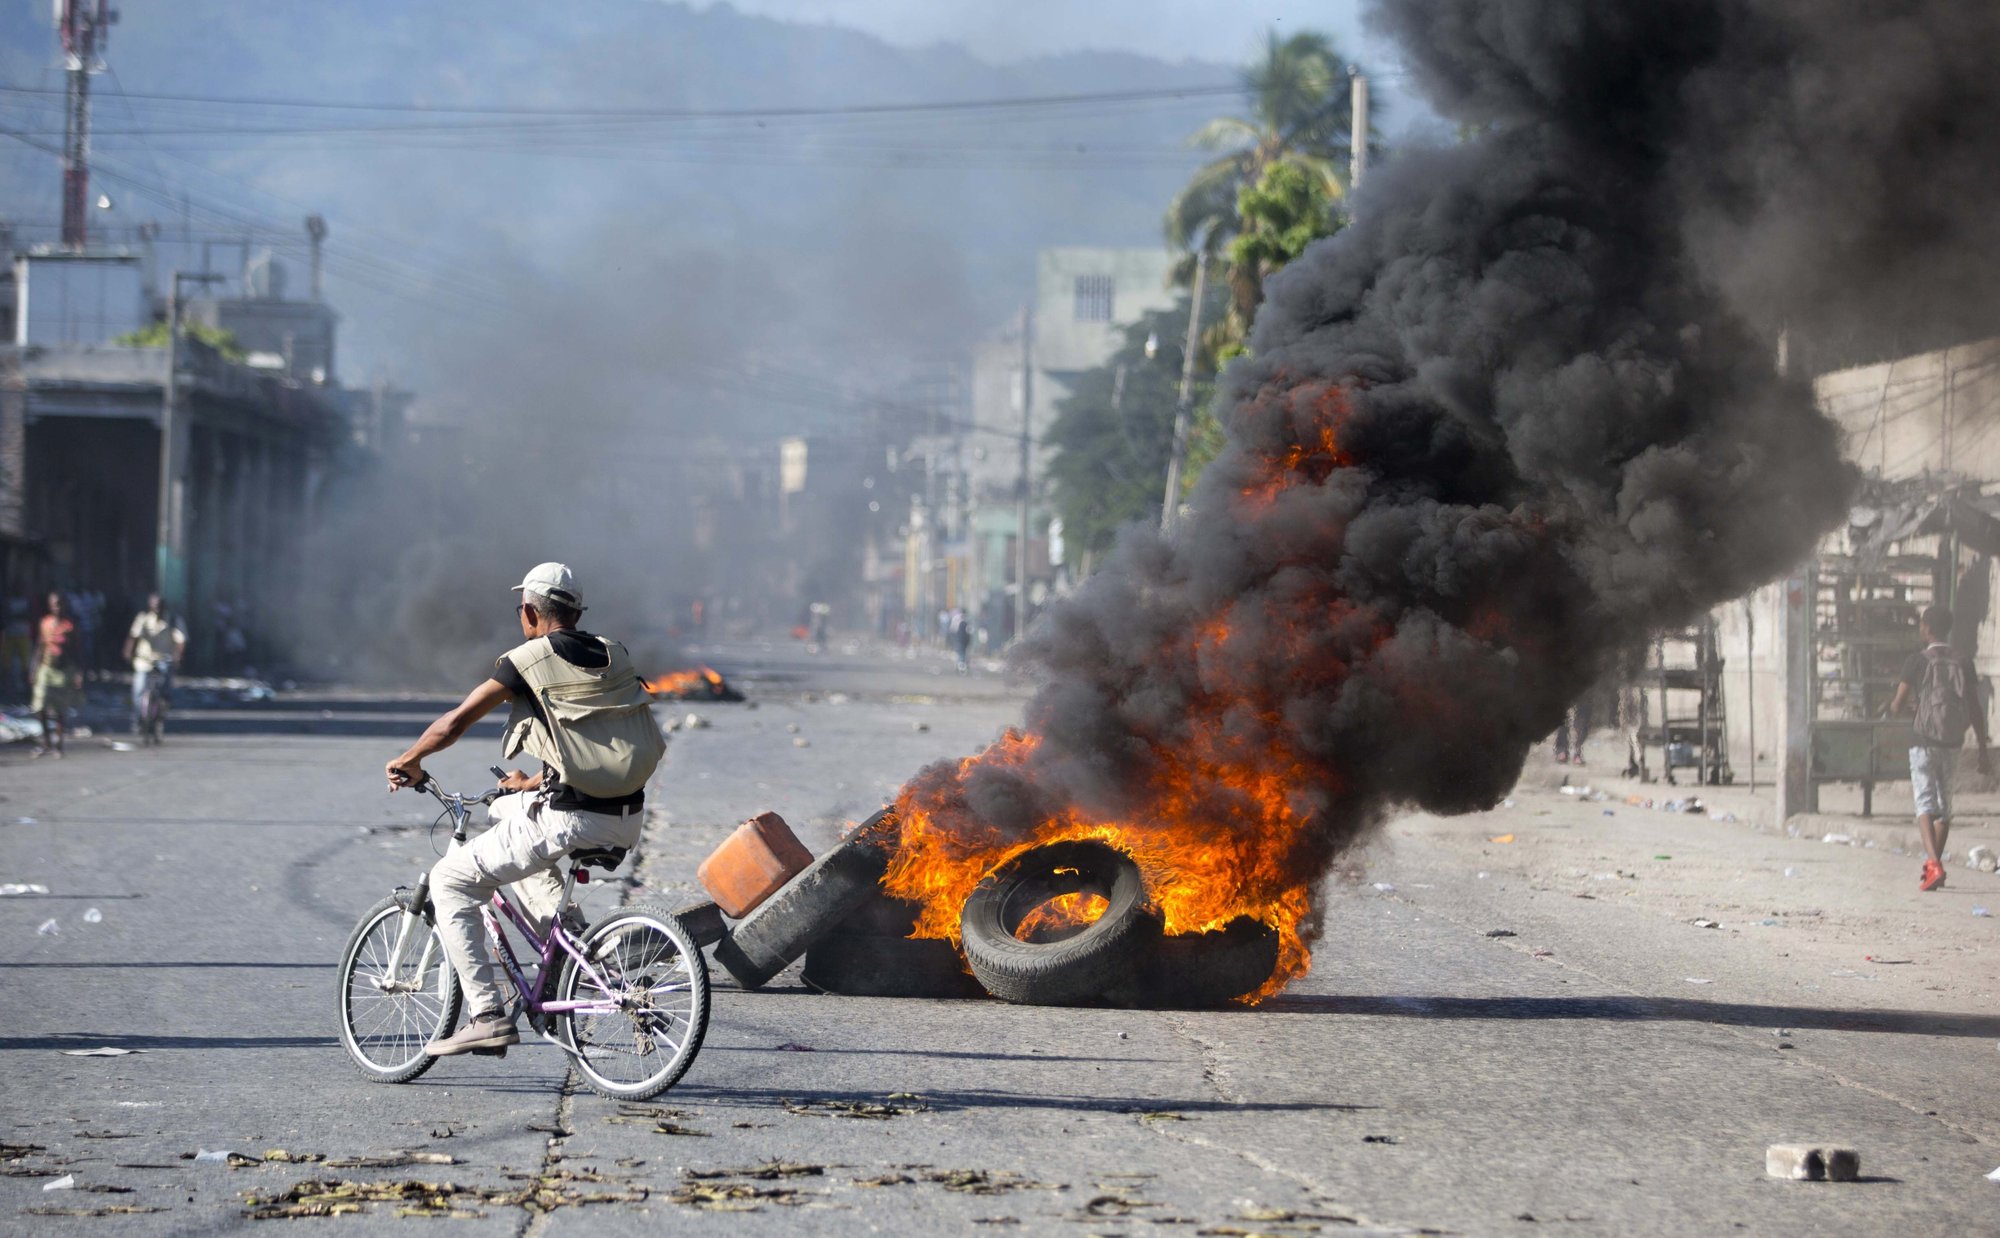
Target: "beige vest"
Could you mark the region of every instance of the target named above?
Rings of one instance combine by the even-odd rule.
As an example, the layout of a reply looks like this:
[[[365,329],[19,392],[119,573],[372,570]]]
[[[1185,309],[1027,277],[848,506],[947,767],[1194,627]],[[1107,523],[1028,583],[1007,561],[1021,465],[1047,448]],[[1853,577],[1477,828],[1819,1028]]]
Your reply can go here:
[[[609,659],[607,667],[593,670],[572,665],[555,653],[548,637],[540,637],[519,646],[506,655],[543,707],[547,726],[527,701],[515,699],[503,738],[503,757],[509,760],[524,752],[553,768],[564,785],[591,797],[616,798],[642,790],[665,752],[665,742],[650,713],[650,699],[623,646],[600,637]]]

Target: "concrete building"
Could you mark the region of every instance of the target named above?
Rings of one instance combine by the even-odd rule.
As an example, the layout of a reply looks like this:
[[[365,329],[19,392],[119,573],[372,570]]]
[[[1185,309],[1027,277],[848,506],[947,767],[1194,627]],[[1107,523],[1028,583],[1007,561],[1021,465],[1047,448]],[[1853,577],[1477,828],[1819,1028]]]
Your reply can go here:
[[[2000,338],[1821,375],[1813,385],[1820,408],[1842,428],[1846,455],[1868,478],[1848,527],[1833,532],[1795,580],[1775,583],[1715,611],[1731,763],[1738,781],[1771,782],[1777,775],[1786,728],[1786,683],[1781,671],[1787,590],[1800,590],[1806,623],[1794,632],[1796,667],[1812,687],[1802,706],[1814,724],[1812,766],[1821,782],[1845,782],[1871,751],[1884,780],[1901,782],[1907,735],[1879,719],[1901,659],[1917,648],[1915,613],[1933,600],[1951,607],[1961,623],[1952,643],[1971,657],[1980,676],[2000,683],[2000,618],[1990,604],[1992,559],[2000,525],[2000,474]],[[1789,811],[1811,808],[1816,792]],[[1900,801],[1875,811],[1905,812]]]
[[[1063,247],[1043,250],[1038,254],[1030,338],[1024,354],[1020,316],[975,346],[971,382],[971,428],[964,451],[969,506],[963,604],[994,646],[1011,638],[1021,460],[1017,431],[1025,415],[1031,440],[1028,589],[1031,612],[1054,585],[1043,484],[1049,451],[1042,442],[1060,404],[1080,373],[1109,362],[1127,327],[1148,312],[1168,309],[1181,294],[1167,284],[1174,256],[1166,250]]]

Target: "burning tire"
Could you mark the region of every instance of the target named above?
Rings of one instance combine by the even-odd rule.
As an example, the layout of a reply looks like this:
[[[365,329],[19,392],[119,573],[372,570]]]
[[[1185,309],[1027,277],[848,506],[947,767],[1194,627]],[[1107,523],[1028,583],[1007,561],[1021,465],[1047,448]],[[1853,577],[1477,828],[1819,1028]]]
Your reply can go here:
[[[1279,938],[1275,929],[1246,915],[1230,922],[1218,931],[1162,937],[1139,971],[1137,984],[1115,990],[1109,999],[1121,1006],[1149,1008],[1196,1008],[1222,1006],[1263,986],[1275,971],[1279,956]]]
[[[963,905],[960,927],[966,958],[979,982],[994,996],[1019,1004],[1072,1005],[1091,1002],[1131,985],[1159,939],[1162,921],[1147,904],[1143,879],[1131,857],[1099,841],[1071,841],[1036,848],[1015,857],[983,879]],[[1096,918],[1049,915],[1051,905],[1072,913],[1092,897],[1104,903]]]
[[[814,941],[832,931],[877,888],[887,870],[888,854],[878,839],[860,832],[829,850],[730,929],[715,946],[714,957],[744,988],[759,988],[805,952]]]
[[[807,951],[801,979],[818,992],[849,996],[954,999],[984,997],[980,983],[966,971],[961,955],[947,941],[909,938],[915,927],[918,913],[917,904],[878,893],[861,904],[834,931],[814,942]]]

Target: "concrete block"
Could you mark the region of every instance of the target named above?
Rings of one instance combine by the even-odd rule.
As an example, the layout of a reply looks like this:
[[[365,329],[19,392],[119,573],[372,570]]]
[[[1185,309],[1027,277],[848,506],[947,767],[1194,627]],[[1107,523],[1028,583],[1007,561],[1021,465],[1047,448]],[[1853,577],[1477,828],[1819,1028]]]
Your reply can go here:
[[[1859,1175],[1859,1155],[1855,1150],[1841,1147],[1806,1144],[1777,1144],[1767,1148],[1766,1167],[1768,1176],[1800,1181],[1855,1181]]]

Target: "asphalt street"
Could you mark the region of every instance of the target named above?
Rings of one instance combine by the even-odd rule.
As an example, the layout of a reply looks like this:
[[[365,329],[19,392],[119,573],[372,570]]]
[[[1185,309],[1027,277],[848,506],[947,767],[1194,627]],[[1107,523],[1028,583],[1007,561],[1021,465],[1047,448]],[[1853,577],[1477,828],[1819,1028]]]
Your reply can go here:
[[[334,958],[360,912],[433,859],[428,799],[383,793],[380,768],[446,700],[326,691],[182,713],[164,749],[124,751],[82,741],[59,763],[0,748],[0,882],[46,886],[0,899],[0,1233],[208,1234],[296,1224],[360,1233],[442,1224],[398,1215],[442,1198],[464,1234],[819,1233],[1287,1234],[1350,1233],[1771,1235],[2000,1232],[2000,1109],[1998,960],[2000,878],[1955,870],[1947,898],[1918,899],[1904,859],[1562,793],[1539,767],[1509,806],[1474,818],[1404,818],[1329,878],[1313,972],[1259,1010],[1150,1012],[840,998],[809,993],[790,970],[764,991],[739,992],[719,969],[709,1042],[682,1084],[647,1106],[615,1105],[572,1085],[556,1050],[526,1045],[503,1060],[455,1058],[402,1087],[367,1083],[348,1064],[334,1033]],[[736,644],[706,651],[755,704],[661,706],[676,721],[636,871],[592,888],[585,905],[695,902],[694,866],[743,817],[775,809],[818,849],[926,762],[966,754],[1018,719],[1021,694],[993,667],[959,678],[939,656]],[[304,1180],[449,1184],[330,1220],[252,1220],[245,1214]],[[1793,1184],[1764,1176],[1765,1146],[1803,1139],[1859,1148],[1862,1182]],[[431,764],[446,785],[476,790],[494,758],[490,727]]]

